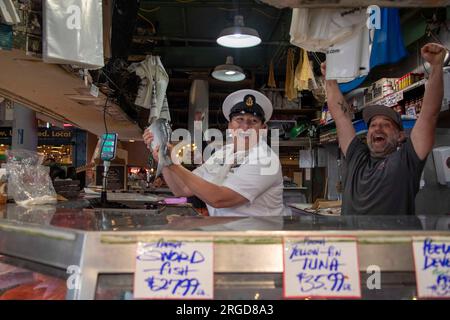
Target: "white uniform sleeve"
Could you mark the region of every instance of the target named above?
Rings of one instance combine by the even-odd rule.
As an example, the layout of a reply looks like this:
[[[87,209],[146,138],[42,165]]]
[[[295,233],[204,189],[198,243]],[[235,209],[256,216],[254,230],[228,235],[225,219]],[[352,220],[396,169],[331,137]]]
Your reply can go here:
[[[275,172],[268,173],[263,170],[266,166],[255,164],[243,164],[233,172],[230,172],[222,185],[242,195],[252,203],[259,196],[266,191],[272,186],[276,184],[278,179],[280,179],[280,174],[279,161],[275,161],[277,166],[276,170],[269,170]]]
[[[204,177],[205,169],[203,165],[201,166],[200,166],[193,170],[192,173],[193,173],[198,176],[202,178]]]

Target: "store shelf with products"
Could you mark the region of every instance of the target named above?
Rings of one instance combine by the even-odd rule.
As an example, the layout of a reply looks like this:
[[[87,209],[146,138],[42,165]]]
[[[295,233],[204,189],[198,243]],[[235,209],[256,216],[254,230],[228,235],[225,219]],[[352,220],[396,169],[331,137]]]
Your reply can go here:
[[[335,126],[329,130],[322,132],[319,137],[319,144],[324,144],[337,142],[337,134]],[[352,121],[356,134],[357,135],[363,135],[367,133],[368,129],[363,119],[360,119]],[[405,130],[412,129],[417,119],[409,116],[402,115],[402,123]]]
[[[396,105],[396,104],[404,99],[404,93],[406,93],[419,88],[425,89],[422,87],[426,84],[426,79],[423,79],[401,90],[397,91],[396,91],[385,96],[382,96],[373,100],[366,102],[363,107],[364,107],[375,104],[380,104],[385,105],[391,107]]]
[[[315,115],[316,112],[320,112],[320,110],[318,109],[310,108],[306,108],[304,109],[274,109],[273,111],[274,115],[277,114],[285,114],[304,115]]]
[[[316,145],[319,142],[317,138],[311,138],[313,139],[307,138],[295,138],[297,139],[285,140],[280,140],[276,143],[272,143],[271,147],[308,147]]]
[[[423,79],[417,82],[416,82],[401,90],[377,98],[366,103],[354,113],[354,117],[353,124],[358,123],[362,117],[362,110],[369,105],[380,104],[390,107],[398,107],[400,108],[399,112],[402,113],[402,119],[405,121],[410,120],[414,120],[417,118],[416,111],[409,113],[406,107],[409,103],[420,104],[419,100],[423,97],[424,87],[427,79]],[[333,118],[326,123],[319,126],[319,129],[325,133],[335,127],[335,123]],[[345,97],[353,97],[352,92]],[[355,127],[357,133],[362,132]],[[420,112],[420,107],[416,110]],[[408,122],[406,125],[409,126]]]

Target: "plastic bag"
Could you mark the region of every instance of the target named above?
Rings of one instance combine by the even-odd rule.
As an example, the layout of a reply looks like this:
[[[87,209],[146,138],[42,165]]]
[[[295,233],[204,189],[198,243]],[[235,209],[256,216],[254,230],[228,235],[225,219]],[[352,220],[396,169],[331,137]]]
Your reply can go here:
[[[45,63],[55,63],[76,65],[82,68],[93,69],[104,67],[103,46],[103,13],[101,0],[45,0],[43,3],[43,58]]]
[[[49,167],[42,166],[43,156],[28,150],[19,149],[15,150],[8,150],[7,153],[8,158],[6,166],[8,177],[8,195],[12,197],[17,204],[24,206],[36,205],[41,204],[56,203],[57,199],[56,193],[49,175]]]
[[[369,73],[369,59],[370,53],[369,48],[370,44],[369,29],[363,27],[348,40],[344,42],[331,46],[327,52],[326,57],[327,64],[326,73],[326,80],[334,79],[339,81],[337,82],[348,82],[359,76],[366,75]]]

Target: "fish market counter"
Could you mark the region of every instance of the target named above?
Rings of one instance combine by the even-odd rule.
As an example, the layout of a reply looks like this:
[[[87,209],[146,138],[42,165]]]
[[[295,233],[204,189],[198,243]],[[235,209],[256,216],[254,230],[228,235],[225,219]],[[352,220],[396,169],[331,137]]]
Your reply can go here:
[[[196,216],[185,207],[164,213],[167,208],[145,209],[91,209],[82,201],[55,206],[39,206],[28,209],[9,204],[0,208],[0,299],[130,299],[142,297],[142,290],[155,287],[149,276],[139,283],[146,263],[153,263],[155,259],[142,259],[159,251],[158,260],[169,256],[160,252],[170,247],[175,248],[186,242],[195,253],[202,252],[202,260],[195,259],[193,253],[190,263],[207,261],[200,269],[211,276],[211,292],[198,290],[197,294],[216,299],[271,299],[321,297],[329,297],[317,288],[318,282],[312,283],[307,273],[298,272],[295,268],[306,270],[323,269],[327,272],[344,268],[355,269],[357,283],[336,284],[338,271],[326,277],[332,284],[331,291],[348,290],[352,287],[352,294],[333,295],[344,298],[353,297],[367,299],[413,299],[417,297],[416,279],[412,239],[449,239],[450,235],[450,216],[408,216],[345,217],[299,216],[249,218]],[[324,253],[303,247],[309,244],[319,245],[327,243],[328,259],[322,260],[323,266],[313,266],[307,258]],[[183,287],[182,293],[194,294],[192,285]],[[176,292],[179,288],[170,288],[167,294]],[[289,287],[288,283],[297,282],[297,287]],[[353,295],[356,285],[360,294]],[[327,260],[332,258],[336,260],[334,265]],[[300,287],[304,294],[296,294]],[[198,243],[205,243],[201,250]],[[174,259],[172,265],[181,260]],[[149,286],[141,290],[142,285]]]

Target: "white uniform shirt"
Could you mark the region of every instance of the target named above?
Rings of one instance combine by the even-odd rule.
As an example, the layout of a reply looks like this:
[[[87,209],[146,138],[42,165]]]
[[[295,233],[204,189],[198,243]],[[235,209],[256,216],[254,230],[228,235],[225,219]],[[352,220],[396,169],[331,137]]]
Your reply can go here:
[[[212,183],[226,187],[238,193],[250,201],[249,202],[239,206],[228,208],[215,208],[207,205],[210,216],[278,216],[283,215],[284,211],[283,200],[283,181],[280,162],[278,157],[266,143],[260,142],[258,145],[249,150],[248,155],[243,152],[234,153],[234,148],[233,144],[226,145],[220,150],[215,153],[201,166],[193,171],[193,173]],[[236,159],[239,165],[233,165],[229,159]],[[226,160],[224,165],[224,155]]]

